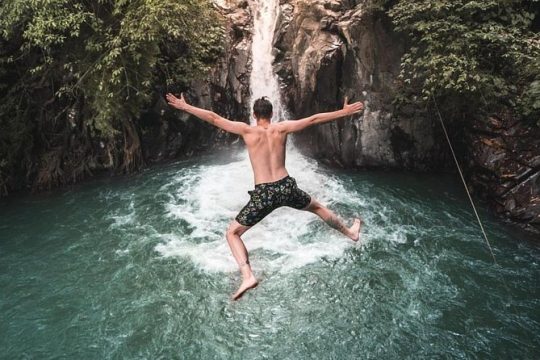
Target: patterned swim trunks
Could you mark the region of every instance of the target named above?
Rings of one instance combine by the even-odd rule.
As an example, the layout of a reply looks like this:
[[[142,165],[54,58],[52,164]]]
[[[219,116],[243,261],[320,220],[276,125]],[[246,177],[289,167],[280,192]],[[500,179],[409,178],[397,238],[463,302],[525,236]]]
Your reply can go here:
[[[311,198],[307,193],[297,187],[296,180],[288,175],[286,177],[274,182],[256,184],[254,190],[248,191],[251,197],[248,203],[244,206],[235,219],[241,224],[247,226],[252,226],[260,221],[274,210],[282,206],[288,206],[297,209],[302,209],[309,205]]]

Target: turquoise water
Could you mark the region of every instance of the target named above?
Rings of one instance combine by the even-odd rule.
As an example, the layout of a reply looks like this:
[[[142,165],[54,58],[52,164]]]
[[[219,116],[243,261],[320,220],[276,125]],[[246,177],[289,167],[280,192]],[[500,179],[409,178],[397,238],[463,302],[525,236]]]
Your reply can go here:
[[[252,179],[245,154],[206,157],[159,166],[130,177],[94,181],[50,194],[15,197],[0,204],[0,282],[1,290],[0,358],[71,359],[145,358],[150,359],[267,359],[536,358],[540,355],[540,252],[528,235],[493,218],[484,209],[480,209],[499,264],[493,263],[460,185],[454,176],[370,172],[337,172],[325,169],[295,153],[288,158],[289,170],[302,187],[347,219],[358,212],[365,220],[361,245],[355,245],[326,226],[313,215],[282,208],[247,233],[245,238],[260,286],[235,303],[228,299],[240,281],[223,235],[228,222],[247,200]]]

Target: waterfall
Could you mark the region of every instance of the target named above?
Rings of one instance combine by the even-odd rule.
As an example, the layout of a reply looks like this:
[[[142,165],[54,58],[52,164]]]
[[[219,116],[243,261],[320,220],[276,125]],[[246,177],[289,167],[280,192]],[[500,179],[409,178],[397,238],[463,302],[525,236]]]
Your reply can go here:
[[[171,195],[166,207],[168,216],[189,225],[189,232],[177,234],[162,234],[164,242],[155,249],[164,256],[187,256],[200,268],[206,271],[238,271],[223,233],[227,226],[249,199],[247,191],[253,188],[253,178],[247,151],[243,151],[226,164],[200,164],[181,171],[161,191]],[[277,209],[242,236],[249,251],[254,269],[285,272],[318,261],[321,257],[330,258],[339,257],[351,244],[350,240],[325,225],[314,214],[285,207]],[[254,19],[253,30],[251,89],[251,105],[260,96],[268,96],[274,107],[273,121],[288,119],[287,112],[281,101],[279,82],[273,71],[273,40],[279,9],[279,0],[253,0],[251,4]],[[323,203],[331,207],[337,203],[356,205],[364,203],[356,192],[347,191],[338,177],[321,169],[315,161],[304,156],[289,142],[287,149],[286,165],[289,172],[297,180],[299,187]]]
[[[253,17],[252,61],[252,70],[250,79],[251,97],[251,110],[255,100],[263,96],[268,96],[274,107],[274,114],[273,121],[281,121],[288,118],[288,114],[281,100],[280,88],[278,79],[273,70],[272,64],[274,59],[273,50],[273,42],[279,10],[279,0],[256,0],[251,2],[251,6]],[[251,117],[252,124],[256,121]]]

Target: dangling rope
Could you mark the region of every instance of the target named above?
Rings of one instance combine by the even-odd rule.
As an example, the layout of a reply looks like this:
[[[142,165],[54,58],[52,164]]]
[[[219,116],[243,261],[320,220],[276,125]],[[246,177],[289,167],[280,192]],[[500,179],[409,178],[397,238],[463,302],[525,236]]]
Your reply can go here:
[[[469,191],[464,177],[460,166],[448,134],[436,101],[434,96],[432,95],[436,110],[447,141],[449,146],[457,168],[462,181],[471,204],[482,232],[485,240],[495,264],[497,264],[497,262],[490,243],[487,236],[480,218],[475,205]]]

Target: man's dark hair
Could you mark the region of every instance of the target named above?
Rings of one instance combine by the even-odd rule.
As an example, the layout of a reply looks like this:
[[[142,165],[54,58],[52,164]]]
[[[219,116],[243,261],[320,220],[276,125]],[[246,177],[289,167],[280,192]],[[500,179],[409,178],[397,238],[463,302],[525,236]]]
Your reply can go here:
[[[273,108],[272,104],[266,96],[265,96],[258,99],[254,102],[253,108],[254,114],[257,119],[263,118],[268,119],[272,116]]]

